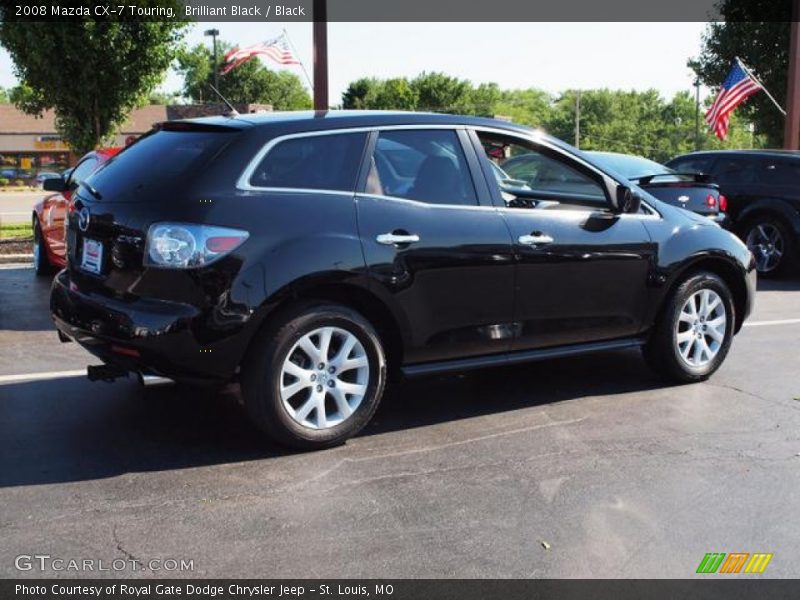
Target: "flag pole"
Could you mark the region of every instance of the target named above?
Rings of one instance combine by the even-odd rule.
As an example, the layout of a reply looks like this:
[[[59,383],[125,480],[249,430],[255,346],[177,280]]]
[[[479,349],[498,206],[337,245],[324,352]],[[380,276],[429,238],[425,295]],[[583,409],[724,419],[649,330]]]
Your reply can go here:
[[[294,45],[285,28],[283,30],[283,34],[286,39],[291,47],[293,52],[297,59],[300,64],[301,68],[313,94],[314,86],[305,66],[300,57],[295,46]]]
[[[770,93],[766,87],[749,67],[737,56],[735,58],[738,63],[752,79],[758,83],[767,96],[781,113],[786,118],[787,113]]]

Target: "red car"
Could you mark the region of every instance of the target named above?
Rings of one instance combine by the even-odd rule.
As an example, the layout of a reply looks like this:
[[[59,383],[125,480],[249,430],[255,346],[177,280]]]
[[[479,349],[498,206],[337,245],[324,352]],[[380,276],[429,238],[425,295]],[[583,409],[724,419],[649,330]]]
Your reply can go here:
[[[107,148],[90,152],[83,157],[74,168],[65,172],[62,178],[45,179],[42,186],[45,190],[57,192],[46,197],[34,206],[32,218],[34,239],[33,246],[34,267],[37,275],[44,275],[51,272],[53,268],[63,268],[66,264],[66,247],[64,221],[72,194],[79,184],[101,165],[119,152],[122,148]]]

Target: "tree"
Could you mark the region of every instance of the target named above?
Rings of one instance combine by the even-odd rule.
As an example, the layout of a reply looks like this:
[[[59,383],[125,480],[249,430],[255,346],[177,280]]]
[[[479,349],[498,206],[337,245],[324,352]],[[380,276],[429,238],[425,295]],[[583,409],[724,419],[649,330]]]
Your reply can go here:
[[[349,84],[347,90],[343,93],[342,100],[343,109],[358,110],[369,109],[374,108],[374,102],[381,84],[377,78],[361,78]]]
[[[370,108],[381,110],[405,110],[412,111],[416,109],[418,101],[418,95],[416,90],[411,86],[406,78],[396,78],[384,81],[378,86],[372,102]]]
[[[9,103],[9,97],[8,93],[6,89],[2,87],[0,87],[0,104],[5,104]]]
[[[287,71],[272,71],[263,66],[259,59],[255,58],[238,66],[224,75],[219,76],[219,92],[233,103],[260,103],[272,105],[275,110],[298,110],[311,108],[312,102],[300,79],[294,74]],[[178,69],[184,76],[184,94],[195,102],[219,101],[211,88],[214,82],[213,54],[206,45],[200,44],[190,49],[183,49],[178,56]],[[230,43],[218,42],[222,50],[218,54],[217,68],[221,67],[225,51],[230,48]]]
[[[462,113],[469,104],[469,96],[471,89],[470,81],[460,79],[436,72],[430,73],[424,72],[410,82],[410,86],[418,96],[418,109],[424,111],[432,111],[450,113]]]
[[[710,23],[704,34],[701,55],[688,63],[697,73],[701,82],[717,90],[729,71],[736,56],[740,57],[747,65],[755,71],[766,87],[781,102],[787,88],[788,57],[792,0],[720,0],[718,7],[725,22]],[[735,110],[754,123],[757,133],[764,134],[770,146],[781,146],[783,140],[784,118],[764,93],[758,93]]]
[[[37,115],[48,109],[55,109],[57,130],[75,152],[80,154],[96,147],[112,135],[135,106],[145,103],[149,94],[160,82],[174,55],[185,24],[180,22],[110,21],[66,21],[56,25],[43,22],[14,22],[6,20],[7,4],[0,8],[0,42],[8,51],[14,63],[16,75],[22,83],[12,99],[26,113]]]

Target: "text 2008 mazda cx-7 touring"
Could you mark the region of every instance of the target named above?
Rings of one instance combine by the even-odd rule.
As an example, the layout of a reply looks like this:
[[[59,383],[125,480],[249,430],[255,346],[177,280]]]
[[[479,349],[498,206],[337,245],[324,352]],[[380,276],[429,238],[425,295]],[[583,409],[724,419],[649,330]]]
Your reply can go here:
[[[412,375],[639,346],[654,369],[679,382],[703,380],[719,367],[753,302],[755,275],[752,255],[738,239],[706,219],[662,203],[631,185],[623,176],[601,169],[577,150],[534,130],[493,120],[435,114],[342,112],[246,115],[164,123],[108,162],[78,189],[68,223],[68,266],[54,281],[50,306],[58,329],[102,359],[101,377],[128,371],[193,382],[240,380],[246,410],[263,431],[282,443],[309,448],[329,447],[357,433],[376,411],[390,370]],[[498,176],[505,161],[524,154],[533,155],[523,181]]]

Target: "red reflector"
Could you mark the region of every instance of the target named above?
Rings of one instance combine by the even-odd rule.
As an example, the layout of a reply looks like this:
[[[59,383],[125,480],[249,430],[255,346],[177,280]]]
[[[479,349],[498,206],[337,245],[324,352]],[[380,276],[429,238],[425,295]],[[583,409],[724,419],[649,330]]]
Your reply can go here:
[[[709,208],[713,208],[716,207],[717,202],[716,198],[712,195],[708,194],[706,198],[706,204]]]
[[[111,351],[119,354],[137,358],[141,356],[138,350],[131,348],[121,347],[123,346],[111,345]]]
[[[727,199],[724,195],[720,194],[719,197],[719,210],[723,212],[726,212],[728,207],[728,203]]]
[[[206,248],[210,251],[216,253],[224,253],[229,251],[236,247],[241,242],[242,238],[237,236],[230,236],[226,237],[211,237],[206,240]]]

